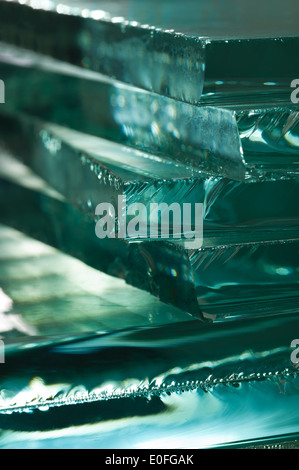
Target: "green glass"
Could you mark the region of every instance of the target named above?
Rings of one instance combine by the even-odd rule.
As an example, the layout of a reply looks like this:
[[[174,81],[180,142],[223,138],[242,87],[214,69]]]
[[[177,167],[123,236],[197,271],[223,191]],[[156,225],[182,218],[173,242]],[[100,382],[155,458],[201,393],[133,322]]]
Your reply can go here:
[[[45,341],[47,337],[69,338],[97,331],[108,331],[116,328],[121,329],[148,326],[178,321],[188,321],[188,316],[182,311],[159,301],[148,293],[128,285],[123,279],[114,277],[89,267],[78,260],[6,226],[0,224],[0,282],[1,316],[0,335],[3,340],[21,339],[31,341]]]
[[[240,152],[240,140],[236,123],[231,111],[210,106],[197,107],[128,85],[95,73],[16,48],[1,44],[0,49],[0,75],[5,82],[6,104],[2,109],[13,113],[20,112],[32,114],[41,119],[131,146],[140,150],[167,156],[181,163],[185,163],[214,174],[222,173],[235,179],[244,179],[245,167]]]
[[[208,0],[199,2],[195,0],[189,1],[187,9],[178,1],[167,1],[162,7],[160,2],[146,0],[141,6],[139,1],[106,2],[70,1],[63,5],[56,1],[2,1],[0,3],[1,39],[6,41],[97,71],[148,90],[167,95],[180,100],[195,103],[199,101],[202,93],[211,93],[219,83],[229,84],[252,93],[272,93],[267,84],[274,83],[273,87],[282,88],[286,91],[298,71],[298,30],[296,21],[298,6],[296,0],[288,0],[284,7],[284,15],[281,14],[281,3],[277,0],[260,2],[256,0],[247,4],[237,5],[232,0],[224,5],[216,5]],[[227,14],[234,10],[234,16]]]
[[[91,219],[60,199],[48,194],[40,184],[38,189],[30,189],[32,182],[27,175],[19,179],[24,184],[12,183],[9,176],[5,179],[0,180],[0,222],[18,230],[29,236],[58,249],[82,261],[89,266],[113,276],[125,279],[128,284],[151,293],[162,301],[175,306],[190,314],[190,302],[195,305],[194,286],[186,276],[188,270],[187,259],[178,255],[169,257],[169,271],[178,272],[179,276],[171,278],[171,285],[167,277],[159,286],[159,280],[147,265],[151,261],[143,258],[144,249],[119,238],[113,238],[98,239],[95,233],[95,224]],[[198,318],[203,318],[197,305],[191,312]]]
[[[230,241],[225,245],[217,239],[205,239],[202,248],[197,250],[186,249],[179,243],[156,241],[131,242],[118,238],[96,238],[94,222],[64,202],[35,190],[28,189],[3,179],[1,185],[0,213],[2,222],[80,259],[90,266],[115,276],[124,278],[129,284],[148,291],[164,302],[169,303],[198,318],[209,321],[221,321],[238,317],[272,315],[278,315],[297,311],[298,303],[298,285],[299,247],[298,230],[287,232],[291,238],[282,240],[278,231],[274,231],[276,239],[243,243]]]
[[[299,447],[298,407],[299,321],[299,245],[298,214],[299,166],[299,105],[294,83],[299,69],[298,0],[217,1],[145,0],[68,0],[66,5],[54,0],[0,0],[0,187],[0,448],[177,448]],[[150,239],[147,231],[138,240],[117,232],[118,237],[99,239],[96,235],[99,202],[116,204],[125,195],[126,203],[117,214],[116,222],[123,219],[131,203],[143,203],[148,210],[151,203],[203,203],[203,246],[187,248],[180,231],[178,239]],[[146,226],[152,216],[147,210]]]
[[[219,325],[202,324],[196,321],[83,335],[71,338],[46,338],[42,342],[32,337],[30,341],[16,339],[7,342],[5,371],[0,380],[2,391],[0,402],[1,429],[0,448],[27,446],[29,436],[32,447],[52,447],[59,435],[59,446],[67,448],[85,447],[116,448],[145,448],[235,447],[249,445],[261,440],[271,443],[277,440],[298,439],[298,374],[290,359],[292,350],[290,346],[294,333],[298,328],[298,316],[288,315],[281,317],[247,320]]]
[[[146,208],[146,214],[139,217],[146,229],[145,233],[140,233],[139,238],[148,238],[151,219],[151,204],[167,203],[169,207],[174,202],[180,205],[182,215],[184,202],[192,204],[191,223],[195,223],[195,203],[203,203],[203,224],[204,238],[215,244],[227,243],[231,244],[289,238],[289,232],[298,228],[298,215],[299,180],[250,181],[239,182],[223,178],[213,178],[195,169],[178,163],[174,164],[170,159],[142,152],[102,139],[93,137],[58,126],[43,123],[28,116],[13,117],[3,114],[0,118],[0,134],[5,145],[71,203],[94,220],[98,220],[95,208],[101,203],[112,203],[117,217],[119,217],[119,197],[125,197],[125,206],[120,209],[123,216],[131,204],[142,203]],[[182,238],[183,228],[174,229],[174,239]],[[132,214],[128,219],[133,219]]]
[[[0,75],[5,82],[6,103],[4,109],[13,113],[22,112],[32,114],[44,120],[66,126],[74,129],[121,143],[152,153],[158,153],[181,163],[193,166],[214,175],[220,175],[241,181],[245,179],[260,180],[286,179],[299,176],[298,137],[299,133],[298,116],[298,106],[290,101],[290,89],[286,96],[276,95],[262,95],[262,99],[252,100],[245,92],[235,97],[232,92],[227,96],[216,93],[211,95],[203,104],[195,106],[129,86],[95,73],[76,67],[16,48],[9,47],[1,44]]]
[[[144,259],[149,260],[148,264],[161,284],[167,280],[171,286],[173,276],[183,279],[187,276],[188,280],[194,287],[194,295],[204,318],[214,321],[233,319],[239,316],[250,316],[275,315],[297,311],[299,287],[299,239],[297,231],[296,239],[272,242],[241,244],[234,246],[203,247],[197,250],[187,250],[179,252],[173,245],[165,247],[160,243],[147,243],[142,246]],[[187,269],[184,273],[182,269],[173,271],[168,268],[171,257],[177,260],[177,264],[180,265],[179,259],[187,258]],[[189,311],[196,313],[196,305],[189,302]]]

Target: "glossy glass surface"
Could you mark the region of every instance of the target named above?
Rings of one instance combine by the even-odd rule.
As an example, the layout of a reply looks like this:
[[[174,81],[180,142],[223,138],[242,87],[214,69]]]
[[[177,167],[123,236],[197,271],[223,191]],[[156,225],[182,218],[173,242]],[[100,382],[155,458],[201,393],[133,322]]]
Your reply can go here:
[[[28,189],[3,179],[0,187],[3,196],[0,205],[2,223],[8,224],[36,238],[77,257],[89,265],[115,276],[125,278],[128,283],[148,291],[163,301],[171,304],[201,319],[219,321],[249,316],[277,315],[297,312],[298,304],[298,252],[298,230],[263,232],[259,234],[263,239],[248,239],[246,243],[240,241],[237,235],[221,239],[221,235],[204,239],[203,247],[198,250],[186,250],[179,244],[156,241],[130,242],[120,239],[98,239],[95,234],[95,223],[89,218],[62,201],[39,191]]]
[[[197,104],[202,93],[206,94],[220,82],[224,89],[233,83],[235,88],[270,93],[267,83],[274,83],[274,87],[287,89],[291,81],[296,77],[298,62],[296,51],[298,47],[296,14],[298,7],[296,0],[288,0],[281,13],[281,4],[278,0],[237,5],[234,1],[219,5],[207,0],[203,2],[191,1],[186,9],[178,1],[165,3],[157,2],[121,2],[92,2],[78,1],[63,3],[41,0],[32,2],[0,1],[1,33],[2,40],[23,46],[117,78],[125,82],[181,100]],[[235,15],[227,15],[232,9]]]
[[[59,443],[59,448],[205,448],[223,446],[247,446],[257,441],[285,440],[298,437],[298,377],[290,361],[290,341],[298,325],[298,317],[284,317],[231,323],[217,327],[197,322],[179,323],[165,326],[95,334],[70,339],[48,338],[41,342],[32,338],[28,341],[12,341],[7,344],[5,375],[1,377],[2,392],[0,406],[2,432],[0,442],[2,448],[27,447],[29,438],[33,448],[53,448]]]
[[[266,180],[295,178],[299,174],[298,149],[298,104],[291,102],[291,87],[284,93],[262,94],[260,98],[252,97],[247,93],[233,94],[234,87],[225,93],[217,91],[206,96],[201,105],[195,106],[139,89],[90,71],[85,70],[20,49],[0,44],[0,74],[5,83],[6,104],[2,111],[29,113],[41,119],[116,142],[122,143],[149,153],[156,153],[217,176],[224,176],[237,180]]]

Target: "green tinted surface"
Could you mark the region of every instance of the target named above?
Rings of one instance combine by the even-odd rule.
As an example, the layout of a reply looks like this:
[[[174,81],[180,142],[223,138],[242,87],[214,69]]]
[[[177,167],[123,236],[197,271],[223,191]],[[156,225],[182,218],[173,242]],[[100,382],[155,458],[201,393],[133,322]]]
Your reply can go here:
[[[2,393],[0,403],[2,433],[0,437],[0,447],[27,447],[29,437],[32,448],[55,447],[55,439],[59,438],[59,446],[67,448],[188,448],[248,445],[257,440],[275,441],[298,437],[298,376],[290,358],[291,351],[290,344],[298,327],[298,316],[285,316],[275,318],[247,320],[219,325],[203,324],[195,321],[161,326],[87,335],[67,339],[47,338],[42,342],[32,337],[29,341],[12,340],[6,342],[6,357],[5,372],[1,379]]]
[[[236,240],[227,239],[228,246],[219,243],[219,239],[204,239],[203,247],[199,250],[185,250],[182,246],[160,241],[128,243],[120,239],[107,239],[101,240],[96,237],[94,223],[63,202],[42,194],[2,180],[1,185],[2,194],[1,215],[3,222],[79,258],[91,266],[113,275],[125,278],[128,283],[150,292],[164,301],[180,308],[198,317],[203,315],[206,319],[220,321],[240,316],[278,315],[282,313],[296,312],[298,305],[298,252],[298,229],[286,233],[293,239],[275,239],[263,232],[264,241],[251,241],[242,244]],[[282,232],[274,231],[275,237],[280,236]]]
[[[65,196],[69,202],[94,219],[96,206],[100,203],[107,202],[117,206],[117,195],[126,195],[127,205],[141,202],[147,207],[152,203],[203,203],[204,236],[210,239],[219,237],[218,245],[222,236],[229,235],[236,241],[243,242],[259,239],[264,241],[263,231],[269,232],[279,230],[281,234],[274,234],[275,238],[288,238],[282,233],[298,228],[298,200],[299,183],[298,179],[286,180],[237,182],[226,178],[215,178],[178,163],[174,165],[171,160],[141,152],[101,139],[78,133],[62,127],[46,124],[27,117],[12,118],[2,114],[1,129],[2,142],[52,186]]]
[[[143,326],[154,324],[160,324],[176,321],[185,321],[189,318],[182,312],[164,304],[145,292],[129,286],[124,280],[115,278],[89,267],[83,263],[25,235],[6,226],[0,225],[0,277],[1,319],[0,334],[5,340],[24,335],[45,337],[55,335],[77,335],[94,331]]]
[[[16,2],[0,1],[1,35],[2,40],[29,48],[90,69],[101,72],[137,86],[192,103],[199,102],[203,90],[206,95],[219,82],[232,82],[241,89],[263,89],[262,93],[271,93],[266,83],[271,82],[274,86],[288,88],[298,69],[298,56],[296,52],[298,46],[297,29],[298,3],[294,0],[290,0],[282,7],[278,0],[272,1],[237,4],[233,1],[217,5],[210,1],[199,2],[195,0],[188,2],[188,8],[182,6],[179,1],[171,2],[127,2],[71,2],[63,3],[42,1],[23,4]]]
[[[227,176],[235,180],[254,179],[284,179],[297,176],[299,167],[298,156],[298,105],[291,103],[289,88],[286,94],[273,92],[270,96],[264,95],[258,99],[252,99],[246,92],[235,96],[233,85],[227,94],[218,92],[212,93],[207,96],[203,105],[195,106],[129,86],[103,76],[34,54],[2,44],[1,49],[0,75],[5,82],[6,111],[28,113],[45,120],[147,151],[167,156],[176,161],[190,165],[216,175]]]
[[[6,104],[2,111],[22,112],[34,115],[44,120],[131,146],[150,152],[168,156],[175,160],[216,174],[223,173],[237,179],[243,179],[245,172],[244,162],[240,154],[240,142],[236,122],[232,115],[232,111],[211,107],[197,107],[153,93],[147,92],[95,73],[75,67],[15,48],[2,44],[0,48],[0,74],[5,83]]]

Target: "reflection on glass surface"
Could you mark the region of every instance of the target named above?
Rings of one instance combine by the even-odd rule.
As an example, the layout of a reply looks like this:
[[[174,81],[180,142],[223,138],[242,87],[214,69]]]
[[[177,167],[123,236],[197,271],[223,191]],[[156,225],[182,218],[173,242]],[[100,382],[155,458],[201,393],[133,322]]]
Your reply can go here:
[[[253,84],[263,89],[262,93],[269,93],[269,81],[277,87],[287,87],[298,71],[298,60],[296,52],[298,46],[297,31],[298,2],[289,0],[282,6],[278,0],[243,2],[239,4],[232,0],[215,4],[209,0],[188,2],[188,9],[179,2],[143,2],[141,6],[139,1],[103,2],[96,3],[81,1],[61,3],[46,0],[21,2],[1,0],[0,4],[1,38],[6,41],[100,72],[134,85],[184,101],[195,103],[199,102],[202,92],[206,94],[220,82],[233,82],[236,88],[251,90]],[[26,14],[26,25],[21,20]]]

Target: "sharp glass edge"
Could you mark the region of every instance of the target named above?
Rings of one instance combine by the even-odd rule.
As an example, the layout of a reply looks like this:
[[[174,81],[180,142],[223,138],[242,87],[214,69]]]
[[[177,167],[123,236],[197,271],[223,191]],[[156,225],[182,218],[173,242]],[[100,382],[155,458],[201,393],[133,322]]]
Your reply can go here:
[[[204,319],[202,311],[197,302],[193,274],[193,266],[197,266],[206,255],[216,257],[219,261],[218,253],[225,257],[230,258],[232,254],[238,254],[243,245],[231,246],[224,252],[219,248],[224,245],[218,242],[219,249],[207,249],[186,252],[183,247],[171,243],[155,242],[129,243],[120,239],[109,239],[99,240],[95,235],[94,223],[85,216],[66,203],[47,196],[41,192],[23,188],[18,184],[14,184],[6,180],[1,180],[1,192],[6,195],[6,202],[2,197],[1,210],[1,218],[2,222],[26,233],[31,236],[77,257],[90,266],[116,276],[123,276],[128,283],[148,291],[165,302],[173,304],[196,317]],[[279,246],[281,251],[285,251],[284,246],[291,244],[293,239],[298,240],[298,233],[294,231],[290,240],[269,240],[265,243],[259,244],[256,240],[243,246],[246,252],[253,256],[257,249],[274,246]],[[282,306],[278,303],[269,307],[274,314],[274,308],[276,314],[282,314]],[[225,310],[225,315],[234,315],[232,311]],[[170,274],[170,269],[175,269],[176,277]],[[169,275],[163,270],[164,265],[168,267]],[[159,260],[162,255],[163,263],[159,268]],[[169,281],[173,288],[169,290]],[[266,313],[262,309],[258,314]],[[206,315],[205,321],[211,321],[210,320]],[[204,311],[208,312],[207,305]]]
[[[214,83],[226,78],[227,70],[223,70],[223,64],[219,65],[216,56],[223,58],[223,53],[227,52],[227,59],[231,68],[230,77],[235,77],[235,83],[241,83],[240,70],[245,69],[243,81],[249,77],[253,80],[252,67],[256,64],[261,73],[273,80],[278,79],[272,75],[282,72],[277,70],[279,63],[285,75],[283,82],[288,86],[296,70],[294,63],[296,56],[291,60],[286,60],[285,52],[295,53],[297,38],[291,37],[271,38],[257,39],[231,39],[230,41],[210,39],[196,35],[190,35],[139,23],[135,21],[128,21],[124,18],[113,17],[101,10],[94,11],[61,4],[56,5],[48,1],[15,1],[0,1],[1,18],[5,18],[1,30],[1,37],[9,42],[23,45],[46,54],[99,71],[128,83],[184,101],[198,103],[202,94],[205,77],[213,76]],[[269,53],[269,49],[274,51],[273,56],[279,56],[272,69],[265,71],[264,55]],[[255,45],[255,53],[249,64],[245,59],[250,50],[252,41]],[[264,77],[258,77],[267,94],[270,90]],[[16,18],[26,15],[26,28],[22,22],[15,24]],[[233,53],[229,53],[226,42],[233,42]],[[46,15],[55,15],[55,22],[47,21]],[[9,16],[13,16],[13,23],[9,23]],[[237,52],[238,60],[231,58]]]
[[[222,102],[211,105],[195,106],[126,85],[89,71],[84,71],[86,75],[78,68],[32,53],[25,52],[20,49],[0,44],[3,55],[1,59],[1,72],[6,84],[7,99],[3,111],[11,113],[26,112],[47,121],[68,126],[74,129],[126,144],[134,148],[139,148],[142,141],[143,151],[169,156],[174,160],[216,176],[220,174],[241,181],[248,179],[252,181],[297,178],[299,173],[296,159],[298,151],[296,147],[298,122],[298,106],[288,101],[273,103],[256,103],[228,106]],[[105,111],[95,113],[93,107],[89,108],[84,103],[93,96],[93,102],[100,101],[106,95],[109,99],[101,104]],[[42,96],[42,107],[36,107],[36,94]],[[142,124],[139,123],[139,115],[143,113]],[[23,89],[27,90],[25,99]],[[143,109],[151,111],[144,114]]]
[[[205,392],[212,391],[214,387],[237,386],[245,382],[270,381],[278,386],[285,380],[298,377],[298,364],[291,362],[291,352],[290,341],[299,321],[293,314],[281,317],[255,318],[219,325],[204,324],[194,321],[147,327],[131,328],[70,338],[55,337],[53,341],[44,343],[18,339],[8,341],[7,345],[5,387],[8,391],[13,381],[15,370],[19,370],[19,362],[23,361],[22,374],[18,375],[24,387],[34,376],[47,385],[36,394],[35,386],[26,392],[30,394],[22,404],[16,402],[17,396],[7,396],[10,406],[3,403],[0,410],[24,411],[42,406],[50,407],[89,403],[97,401],[139,397],[149,399],[150,397],[201,390]],[[115,358],[115,354],[123,354],[126,350],[126,363],[119,371],[117,359],[111,362],[106,360],[110,357]],[[83,374],[72,366],[78,359]],[[51,387],[52,383],[57,384],[55,392]],[[66,366],[69,371],[67,375],[63,372]],[[135,377],[126,384],[128,377]],[[155,357],[161,359],[152,361]],[[56,364],[55,371],[52,364]]]
[[[11,2],[1,1],[0,6],[1,18],[6,18],[1,30],[1,38],[9,42],[14,43],[13,33],[6,36],[6,31],[10,27],[7,18],[11,13],[15,17],[22,16],[23,13],[32,20],[32,25],[38,26],[39,21],[37,17],[44,14],[53,15],[55,30],[72,31],[71,38],[76,37],[75,43],[67,39],[67,35],[61,34],[67,42],[66,46],[59,41],[59,49],[51,47],[49,51],[43,49],[43,41],[37,41],[37,48],[41,52],[81,66],[87,55],[87,61],[91,62],[90,68],[142,88],[175,97],[177,96],[177,82],[180,82],[181,97],[187,101],[190,93],[198,100],[202,93],[206,40],[196,37],[189,37],[181,33],[175,33],[148,25],[140,25],[133,21],[116,21],[106,12],[100,10],[92,11],[87,9],[73,8],[63,4],[56,6],[50,2],[30,3],[26,4],[16,1]],[[152,57],[157,65],[151,72],[149,56],[145,62],[146,74],[142,68],[136,67],[136,60],[138,56],[140,62],[146,55],[149,41],[152,45]],[[111,55],[104,65],[97,58],[99,51],[95,50],[91,53],[93,57],[89,57],[91,50],[90,40],[101,48],[101,54],[110,49]],[[109,39],[111,27],[118,38],[122,38],[124,34],[128,34],[129,38],[128,45],[124,44],[120,47]],[[169,41],[174,38],[179,54],[168,55],[164,50],[172,47]],[[177,72],[171,85],[164,83],[171,67]],[[197,60],[189,60],[190,53],[195,48]],[[130,62],[128,52],[133,45],[134,51],[134,56]],[[124,73],[120,72],[120,68],[115,66],[115,61],[124,65]],[[17,26],[20,34],[23,27],[22,23]],[[159,42],[154,39],[156,34],[161,35]],[[29,49],[35,49],[29,38]],[[46,35],[50,33],[45,29],[41,32]],[[76,24],[75,28],[71,25],[74,20]],[[82,30],[82,18],[85,22]],[[24,37],[28,36],[24,30]],[[100,38],[103,34],[106,39]],[[185,44],[188,37],[189,43]]]
[[[108,201],[107,197],[112,198],[113,204],[117,206],[117,195],[126,195],[126,205],[138,201],[148,205],[150,201],[161,202],[161,197],[164,202],[173,202],[172,196],[182,185],[186,185],[185,192],[181,191],[180,196],[183,202],[203,202],[204,224],[204,247],[232,245],[251,245],[255,243],[263,243],[279,242],[272,232],[277,223],[269,213],[269,207],[254,217],[269,217],[267,224],[256,223],[253,234],[246,238],[247,219],[241,219],[238,210],[238,198],[242,197],[245,212],[247,208],[246,198],[252,198],[257,194],[262,195],[267,188],[273,199],[272,203],[276,203],[275,192],[281,189],[287,182],[231,182],[224,178],[212,178],[203,173],[179,164],[169,167],[169,160],[144,153],[136,152],[118,144],[98,138],[94,138],[60,126],[50,125],[30,116],[23,115],[15,116],[0,114],[1,131],[0,136],[5,147],[11,151],[68,200],[73,205],[92,220],[96,221],[95,208],[101,202]],[[292,220],[281,232],[280,240],[296,239],[296,212],[292,209],[282,217]],[[226,210],[226,204],[217,206],[215,202],[220,195],[226,201],[230,194],[236,194],[237,198],[233,199],[233,208],[235,212],[231,219],[224,221],[219,215],[219,210]],[[216,241],[220,229],[225,230],[226,242]],[[293,198],[296,194],[297,181],[291,181]],[[75,168],[80,177],[73,178],[69,168]],[[6,165],[6,175],[8,175],[10,161],[8,157]],[[139,242],[139,239],[125,237],[130,242]],[[285,199],[284,204],[291,204],[293,199]],[[164,187],[168,188],[169,195],[163,193]],[[124,166],[122,156],[127,159]],[[175,241],[180,246],[180,239]],[[154,199],[152,193],[154,187]]]
[[[275,378],[284,379],[289,376],[294,377],[298,376],[298,372],[286,367],[285,369],[261,373],[252,373],[247,376],[242,373],[237,374],[233,372],[229,377],[215,378],[211,376],[204,380],[192,380],[168,385],[164,384],[157,386],[150,386],[142,385],[138,387],[120,389],[110,392],[105,392],[98,394],[93,392],[85,393],[76,392],[75,396],[61,398],[37,399],[32,399],[29,403],[22,406],[14,405],[7,407],[0,407],[0,413],[20,412],[24,412],[36,409],[45,410],[49,408],[68,405],[76,405],[116,399],[131,398],[135,398],[139,397],[148,399],[153,396],[170,395],[175,393],[178,394],[199,389],[207,392],[217,385],[224,385],[222,386],[242,384],[242,382],[259,381]]]
[[[28,113],[46,121],[66,126],[75,130],[111,140],[151,153],[156,153],[191,167],[199,171],[208,172],[217,176],[220,171],[225,175],[241,181],[245,178],[246,168],[234,112],[228,109],[205,106],[195,106],[153,93],[114,81],[101,76],[96,79],[93,74],[87,74],[87,79],[75,66],[59,71],[59,62],[52,60],[46,60],[41,56],[27,53],[29,64],[24,59],[16,58],[22,52],[8,47],[8,53],[0,57],[0,73],[5,82],[7,100],[1,111],[13,114],[19,113]],[[42,106],[36,104],[36,95],[42,96]],[[7,51],[7,46],[0,45],[0,51]],[[92,99],[93,106],[85,105]],[[23,90],[27,90],[25,98]]]

